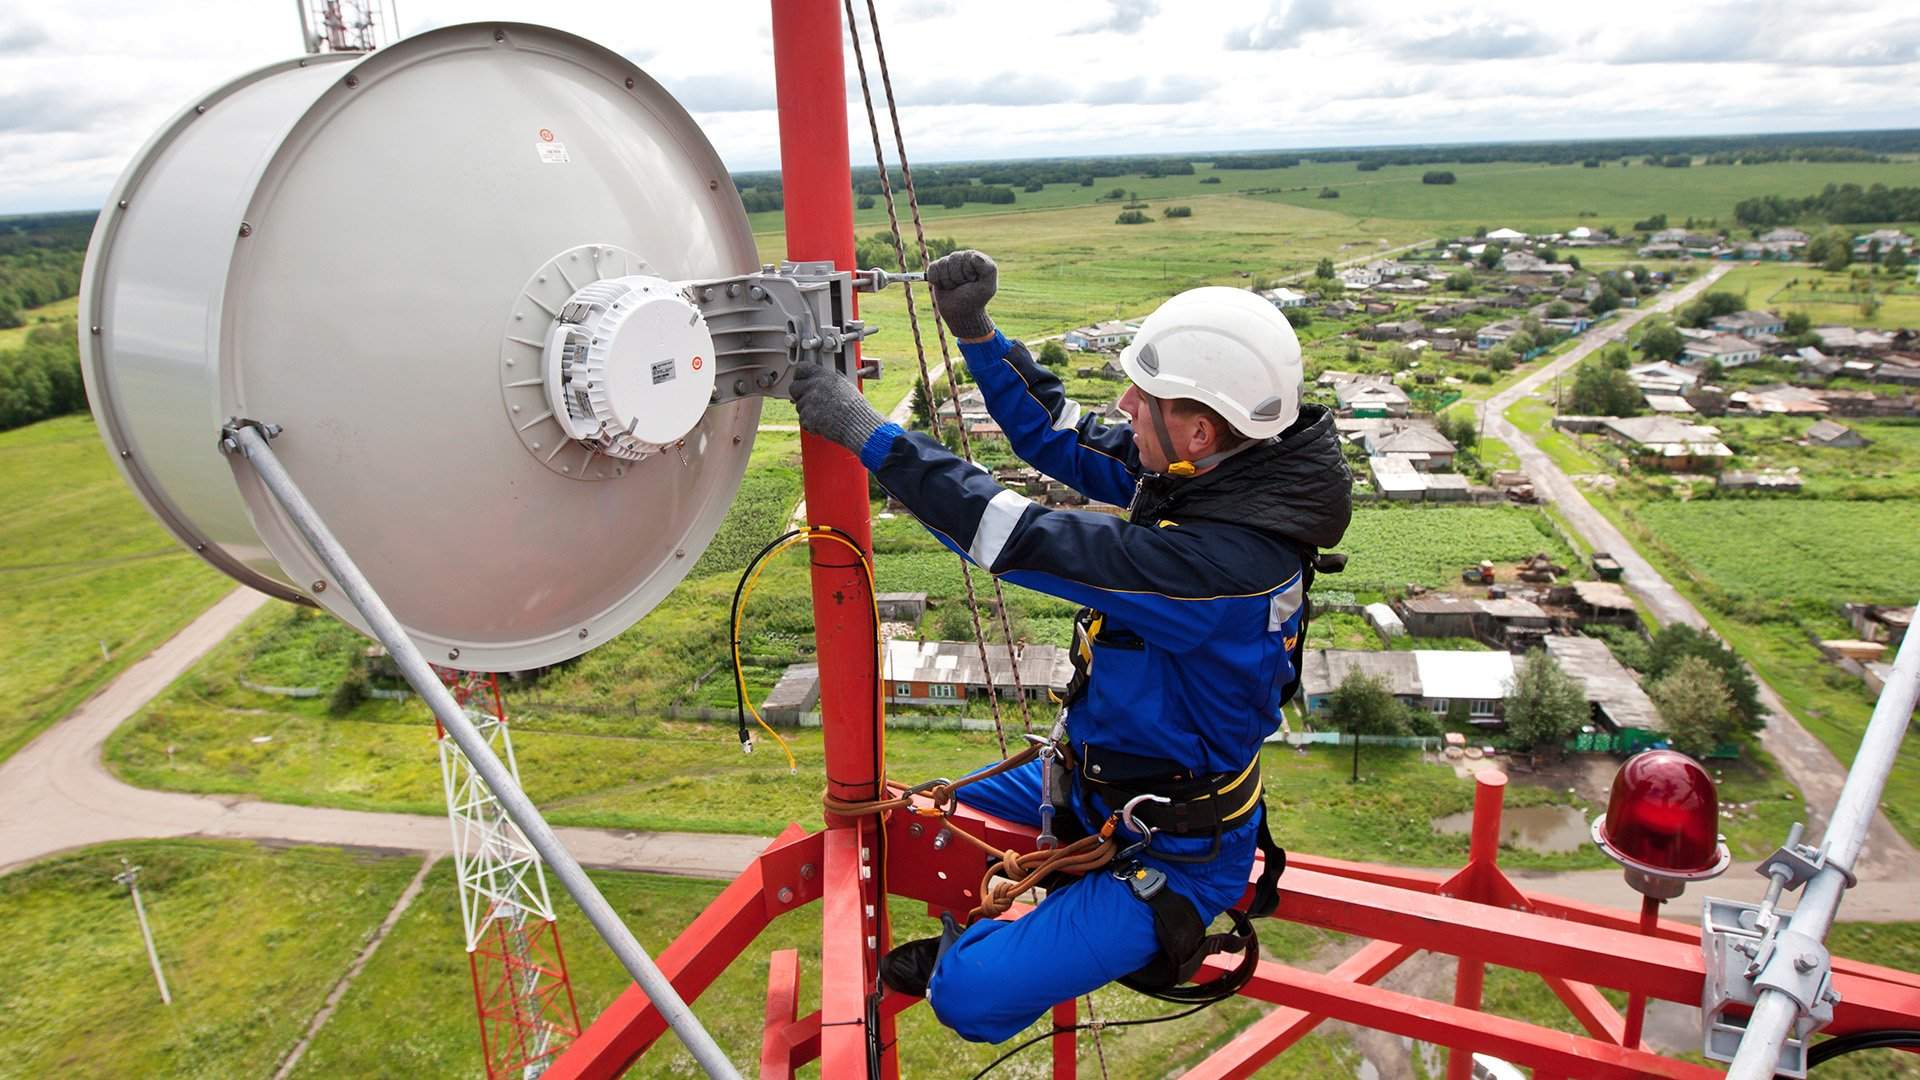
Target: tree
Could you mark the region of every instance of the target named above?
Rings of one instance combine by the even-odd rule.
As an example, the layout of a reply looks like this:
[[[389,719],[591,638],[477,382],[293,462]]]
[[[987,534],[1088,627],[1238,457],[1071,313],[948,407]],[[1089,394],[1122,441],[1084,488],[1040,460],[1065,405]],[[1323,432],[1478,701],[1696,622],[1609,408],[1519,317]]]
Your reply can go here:
[[[1453,172],[1445,170],[1429,170],[1423,174],[1422,180],[1423,184],[1440,185],[1450,185],[1456,183],[1456,178]]]
[[[1844,271],[1852,262],[1852,242],[1850,236],[1842,231],[1836,230],[1828,233],[1825,239],[1825,250],[1821,260],[1823,268],[1831,272]]]
[[[1502,344],[1486,352],[1485,360],[1490,370],[1495,373],[1504,373],[1512,370],[1517,364],[1516,355],[1508,345]]]
[[[1315,277],[1324,280],[1330,280],[1337,276],[1334,261],[1328,257],[1323,257],[1317,263],[1314,273]]]
[[[1545,649],[1530,651],[1522,661],[1509,689],[1505,707],[1507,733],[1530,748],[1556,747],[1589,720],[1592,713],[1583,689]]]
[[[1134,225],[1147,223],[1152,220],[1140,210],[1124,210],[1115,218],[1115,223],[1125,225]]]
[[[1574,415],[1625,417],[1635,415],[1638,411],[1642,395],[1625,372],[1604,362],[1584,362],[1575,369],[1573,384],[1568,397],[1568,407]]]
[[[1572,306],[1564,300],[1557,300],[1550,304],[1546,313],[1549,318],[1566,318],[1572,314]]]
[[[1804,310],[1788,313],[1784,321],[1784,329],[1787,336],[1794,338],[1811,332],[1812,324],[1810,316]]]
[[[1058,340],[1049,340],[1041,346],[1038,357],[1038,362],[1044,366],[1051,368],[1063,368],[1068,364],[1070,359],[1067,352]]]
[[[1685,346],[1686,340],[1673,325],[1664,321],[1660,321],[1650,326],[1640,339],[1639,347],[1644,355],[1651,360],[1671,360],[1680,355]]]
[[[1328,719],[1332,725],[1354,737],[1353,771],[1350,782],[1357,782],[1359,777],[1359,735],[1392,735],[1404,733],[1407,723],[1406,708],[1391,692],[1384,680],[1356,669],[1351,671],[1329,697],[1327,708]]]
[[[1470,450],[1476,445],[1478,433],[1475,419],[1471,411],[1449,411],[1441,414],[1436,421],[1436,427],[1440,434],[1461,450]]]
[[[1884,266],[1889,273],[1896,274],[1903,273],[1908,264],[1906,249],[1902,246],[1896,245],[1889,248],[1884,258]]]
[[[863,210],[873,208],[876,204],[875,198],[871,195],[864,194],[857,197],[856,204],[857,209]]]
[[[1668,674],[1653,683],[1648,691],[1659,713],[1667,735],[1674,747],[1696,758],[1702,757],[1734,736],[1738,729],[1738,719],[1728,690],[1718,670],[1702,656],[1688,656],[1675,665]]]
[[[1460,270],[1449,274],[1442,285],[1446,290],[1466,294],[1471,293],[1475,286],[1475,279],[1470,270]]]
[[[1737,654],[1711,635],[1682,624],[1674,623],[1664,627],[1654,635],[1649,647],[1649,676],[1656,678],[1670,674],[1687,658],[1697,658],[1706,661],[1719,672],[1723,685],[1730,696],[1735,714],[1746,731],[1758,731],[1765,725],[1765,716],[1759,700],[1758,687],[1751,673]]]
[[[1163,209],[1163,216],[1169,218],[1187,218],[1192,216],[1192,211],[1191,206],[1172,206]]]
[[[1499,265],[1504,252],[1500,246],[1495,244],[1487,244],[1478,256],[1478,261],[1483,268],[1491,270]]]

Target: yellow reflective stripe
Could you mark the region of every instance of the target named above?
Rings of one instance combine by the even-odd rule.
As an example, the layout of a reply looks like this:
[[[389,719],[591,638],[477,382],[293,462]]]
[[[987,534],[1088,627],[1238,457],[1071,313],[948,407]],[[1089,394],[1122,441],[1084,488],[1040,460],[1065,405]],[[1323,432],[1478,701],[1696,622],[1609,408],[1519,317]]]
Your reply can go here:
[[[1258,784],[1250,798],[1238,808],[1226,815],[1223,820],[1231,820],[1249,811],[1263,796],[1263,784]]]
[[[1227,783],[1221,786],[1214,791],[1197,797],[1189,801],[1196,802],[1220,795],[1230,794],[1252,771],[1257,766],[1259,758],[1255,756],[1243,770]]]

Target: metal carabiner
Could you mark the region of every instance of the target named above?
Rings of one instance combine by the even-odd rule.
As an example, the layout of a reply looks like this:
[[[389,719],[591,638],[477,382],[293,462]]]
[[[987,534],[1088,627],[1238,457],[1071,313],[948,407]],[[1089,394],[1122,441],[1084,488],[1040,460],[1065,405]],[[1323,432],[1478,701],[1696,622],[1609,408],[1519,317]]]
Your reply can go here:
[[[1023,733],[1023,737],[1036,749],[1041,768],[1040,781],[1040,798],[1038,807],[1039,829],[1035,841],[1037,850],[1050,850],[1058,847],[1058,839],[1052,828],[1056,809],[1053,799],[1054,778],[1053,774],[1055,762],[1059,755],[1058,745],[1050,738],[1029,733]]]
[[[1121,810],[1121,819],[1128,829],[1140,835],[1143,843],[1149,841],[1156,830],[1152,827],[1137,821],[1134,816],[1134,810],[1140,803],[1148,801],[1171,805],[1172,798],[1147,793],[1136,796],[1128,801]]]
[[[905,789],[900,797],[910,803],[911,798],[916,795],[924,795],[935,789],[942,787],[950,787],[952,783],[950,779],[941,777]],[[940,802],[933,801],[932,811],[938,813],[940,809]],[[913,808],[909,806],[915,813],[927,813],[917,808]],[[949,802],[953,797],[949,791]]]

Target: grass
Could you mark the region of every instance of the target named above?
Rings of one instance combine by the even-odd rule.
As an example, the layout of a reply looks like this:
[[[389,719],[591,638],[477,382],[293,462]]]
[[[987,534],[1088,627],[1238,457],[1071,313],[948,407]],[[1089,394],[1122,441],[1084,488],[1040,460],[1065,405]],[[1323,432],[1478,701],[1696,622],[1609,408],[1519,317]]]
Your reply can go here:
[[[418,867],[418,859],[302,847],[279,849],[234,842],[164,841],[105,845],[39,863],[0,878],[0,954],[8,958],[9,976],[0,989],[0,1053],[7,1075],[85,1077],[269,1076]],[[141,866],[140,891],[174,1000],[170,1007],[160,1004],[126,888],[112,882],[124,857]]]
[[[1910,499],[1881,502],[1788,499],[1769,502],[1753,499],[1634,503],[1597,495],[1591,499],[1704,615],[1715,630],[1753,666],[1805,728],[1845,763],[1852,760],[1871,713],[1873,699],[1862,682],[1826,661],[1814,645],[1815,639],[1853,636],[1838,607],[1844,601],[1882,600],[1903,605],[1917,592],[1911,523],[1919,509]],[[1889,820],[1910,840],[1920,840],[1920,746],[1903,743],[1880,803]]]
[[[1802,496],[1832,499],[1920,499],[1920,420],[1844,418],[1838,421],[1869,440],[1869,446],[1849,449],[1802,445],[1801,441],[1813,418],[1775,416],[1746,418],[1720,417],[1712,421],[1745,468],[1798,469],[1803,483]]]
[[[478,1053],[467,967],[459,951],[460,925],[450,865],[441,865],[355,985],[294,1073],[296,1077],[468,1075],[477,1067]],[[818,1008],[820,907],[815,903],[786,915],[770,926],[692,1006],[725,1054],[736,1063],[756,1061],[761,1040],[768,954],[778,947],[798,950],[802,975],[801,1016]],[[1130,1075],[1161,1075],[1180,1071],[1259,1014],[1260,1006],[1238,999],[1181,1022],[1108,1030],[1103,1036],[1106,1057]],[[657,955],[720,890],[716,883],[656,876],[599,872],[592,875],[644,946]],[[969,1076],[1014,1044],[995,1047],[966,1043],[939,1026],[927,1008],[913,1007],[897,1018],[902,1076]],[[579,1013],[589,1021],[630,983],[564,895],[554,892]],[[1356,1057],[1341,1036],[1314,1034],[1282,1058],[1270,1075],[1305,1078],[1352,1071]],[[1270,952],[1291,960],[1305,959],[1333,934],[1274,923],[1261,936]],[[1113,1020],[1162,1015],[1174,1009],[1111,986],[1093,995],[1098,1016]],[[695,1075],[692,1060],[669,1033],[658,1042],[636,1071],[645,1076]],[[896,899],[891,908],[896,941],[938,932],[921,905]],[[1006,1075],[1029,1075],[1046,1062],[1047,1048],[1037,1045],[1003,1069]],[[1098,1068],[1090,1036],[1082,1036],[1082,1068]],[[1020,1038],[1046,1031],[1045,1019]]]
[[[1715,290],[1744,295],[1750,307],[1775,311],[1782,315],[1804,311],[1815,325],[1847,325],[1891,329],[1920,326],[1920,286],[1916,286],[1910,273],[1891,275],[1860,266],[1841,272],[1829,272],[1804,266],[1775,263],[1752,263],[1731,271],[1714,286]],[[1861,305],[1869,294],[1877,299],[1877,309],[1869,316]]]
[[[1508,420],[1533,439],[1536,446],[1570,476],[1604,472],[1608,469],[1602,460],[1580,437],[1556,430],[1551,423],[1555,415],[1553,402],[1548,399],[1530,396],[1517,401],[1505,414]]]
[[[0,434],[0,639],[8,643],[8,662],[0,671],[0,761],[14,752],[112,677],[184,626],[233,585],[182,548],[148,515],[112,466],[89,417],[78,415],[45,421]]]
[[[1535,511],[1513,507],[1367,507],[1358,507],[1340,548],[1352,556],[1344,573],[1316,578],[1317,588],[1362,593],[1400,589],[1411,583],[1432,586],[1457,581],[1461,568],[1488,559],[1501,563],[1545,551],[1564,563],[1571,557],[1548,523]]]

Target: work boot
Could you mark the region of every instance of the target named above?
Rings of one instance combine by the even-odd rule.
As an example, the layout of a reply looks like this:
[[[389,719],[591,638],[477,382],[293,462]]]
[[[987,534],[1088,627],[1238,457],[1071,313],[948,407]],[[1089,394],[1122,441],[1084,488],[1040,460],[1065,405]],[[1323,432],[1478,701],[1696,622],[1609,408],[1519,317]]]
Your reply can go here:
[[[893,991],[910,996],[924,997],[938,962],[949,946],[961,936],[964,930],[949,912],[942,912],[943,933],[939,936],[907,942],[892,949],[881,960],[879,971],[882,982]]]
[[[889,951],[881,960],[879,971],[882,982],[895,992],[914,997],[924,997],[936,965],[942,938],[934,937],[904,943]]]

